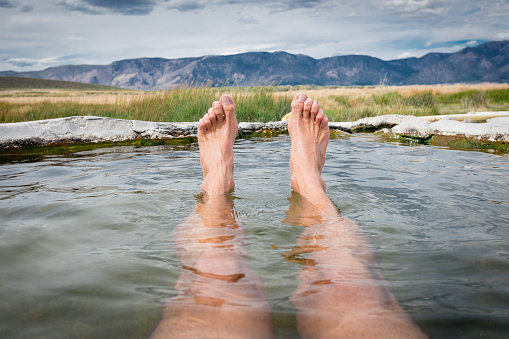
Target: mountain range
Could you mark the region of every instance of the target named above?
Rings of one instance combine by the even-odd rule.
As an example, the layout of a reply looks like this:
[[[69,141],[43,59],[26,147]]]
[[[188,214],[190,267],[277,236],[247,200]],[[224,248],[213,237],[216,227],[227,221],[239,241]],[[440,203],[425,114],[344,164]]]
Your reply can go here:
[[[172,88],[181,85],[238,86],[269,85],[337,85],[343,86],[360,85],[397,85],[493,82],[504,83],[509,81],[509,41],[491,41],[475,47],[469,47],[455,53],[431,53],[419,58],[409,58],[386,61],[374,57],[359,55],[338,56],[320,59],[315,59],[305,55],[296,55],[283,52],[252,52],[234,55],[174,59],[154,58],[140,58],[117,61],[107,65],[68,65],[49,68],[41,71],[16,72],[12,71],[0,71],[0,76],[11,76],[70,81],[113,86],[122,88],[147,90]]]

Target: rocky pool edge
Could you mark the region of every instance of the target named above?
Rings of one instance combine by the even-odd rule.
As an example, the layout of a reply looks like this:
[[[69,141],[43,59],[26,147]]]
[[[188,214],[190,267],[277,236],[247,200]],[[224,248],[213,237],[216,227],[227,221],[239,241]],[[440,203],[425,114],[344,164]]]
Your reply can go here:
[[[0,149],[4,149],[34,146],[49,146],[58,144],[83,143],[117,142],[141,139],[160,139],[193,138],[197,135],[198,122],[182,122],[178,123],[162,122],[153,122],[117,119],[93,116],[74,116],[70,117],[26,122],[0,124]],[[478,143],[491,143],[509,145],[509,112],[478,112],[473,113],[445,116],[419,117],[400,115],[386,115],[361,119],[355,122],[330,122],[329,127],[333,130],[348,134],[354,134],[360,132],[376,132],[388,138],[409,138],[417,140],[429,140],[434,137],[459,138]],[[285,132],[287,128],[287,121],[265,123],[243,122],[239,123],[239,135],[248,135],[260,132]]]

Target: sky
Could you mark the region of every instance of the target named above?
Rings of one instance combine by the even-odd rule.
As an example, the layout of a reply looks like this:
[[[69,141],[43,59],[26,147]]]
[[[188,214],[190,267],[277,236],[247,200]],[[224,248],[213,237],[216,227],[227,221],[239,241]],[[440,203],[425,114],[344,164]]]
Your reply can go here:
[[[224,55],[258,51],[284,51],[294,54],[304,54],[317,59],[350,54],[368,55],[385,60],[422,56],[431,52],[455,52],[467,47],[495,40],[509,40],[509,0],[347,0],[343,1],[321,0],[189,0],[0,0],[0,71],[10,70],[19,71],[40,70],[60,65],[77,64],[105,65],[118,60],[145,57],[157,57],[170,59],[211,55]]]

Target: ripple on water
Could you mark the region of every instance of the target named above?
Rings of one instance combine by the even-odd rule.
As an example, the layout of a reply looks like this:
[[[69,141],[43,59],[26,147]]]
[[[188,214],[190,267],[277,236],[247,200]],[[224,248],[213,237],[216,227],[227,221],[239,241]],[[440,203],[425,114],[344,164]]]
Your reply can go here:
[[[42,156],[31,162],[3,163],[0,167],[0,285],[0,337],[147,337],[158,323],[164,302],[176,294],[174,288],[181,266],[170,231],[193,211],[202,178],[197,144],[186,146],[118,147],[61,155]],[[509,268],[508,157],[484,153],[456,151],[427,146],[410,147],[376,142],[369,135],[356,138],[331,140],[324,172],[328,194],[344,215],[356,220],[368,235],[380,259],[380,265],[389,284],[402,305],[430,336],[454,338],[480,336],[503,338],[508,330]],[[235,144],[235,209],[246,235],[245,243],[246,255],[252,267],[261,277],[271,307],[278,338],[297,338],[295,308],[288,298],[298,283],[299,260],[289,256],[302,229],[284,222],[289,204],[290,191],[288,166],[290,143],[288,135],[274,138],[239,139]]]

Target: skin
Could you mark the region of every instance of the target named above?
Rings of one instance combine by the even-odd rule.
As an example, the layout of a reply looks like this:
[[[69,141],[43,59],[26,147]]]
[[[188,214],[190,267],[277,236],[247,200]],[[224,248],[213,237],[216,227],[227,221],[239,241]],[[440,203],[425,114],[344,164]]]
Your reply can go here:
[[[238,125],[235,113],[235,105],[232,98],[227,95],[223,95],[220,100],[213,103],[212,106],[199,122],[198,131],[198,139],[200,151],[200,158],[204,179],[201,188],[207,195],[212,196],[223,195],[233,190],[234,186],[233,171],[234,167],[233,158],[233,144],[238,132]]]
[[[199,122],[198,133],[200,156],[204,179],[201,187],[203,194],[193,213],[180,225],[174,229],[173,236],[182,265],[181,274],[175,287],[178,294],[167,303],[162,319],[151,337],[155,338],[273,338],[272,317],[260,279],[250,268],[244,256],[243,241],[245,233],[241,226],[236,220],[232,201],[228,193],[234,188],[233,171],[233,144],[238,132],[234,102],[230,96],[224,95],[219,101],[215,102]]]
[[[399,305],[388,288],[378,268],[369,243],[356,223],[342,216],[326,194],[326,186],[322,174],[330,132],[327,118],[317,102],[300,93],[294,98],[288,128],[292,143],[290,157],[291,185],[293,190],[285,222],[304,228],[288,258],[305,254],[306,260],[300,260],[299,283],[291,298],[297,309],[298,330],[303,338],[420,338],[425,336]],[[201,163],[203,171],[202,198],[197,204],[195,210],[173,233],[183,270],[176,285],[177,296],[167,303],[161,322],[153,333],[153,338],[271,338],[274,334],[270,309],[259,277],[251,270],[245,257],[243,245],[244,231],[235,218],[234,207],[229,195],[235,186],[233,178],[233,144],[238,131],[234,102],[230,96],[223,95],[199,121],[198,136]]]
[[[297,240],[297,246],[293,250],[296,254],[305,253],[307,258],[302,264],[299,274],[299,285],[290,298],[298,310],[297,321],[300,334],[304,338],[423,338],[424,334],[410,319],[398,303],[388,288],[377,265],[369,243],[356,223],[342,216],[326,194],[324,181],[321,174],[325,160],[329,136],[328,120],[316,101],[310,99],[304,94],[297,94],[292,103],[292,110],[288,127],[292,143],[290,160],[291,182],[294,193],[290,199],[291,205],[285,221],[298,226],[304,226],[304,230]]]

